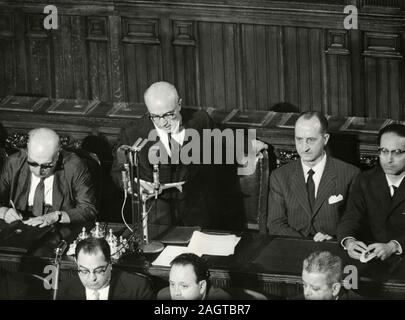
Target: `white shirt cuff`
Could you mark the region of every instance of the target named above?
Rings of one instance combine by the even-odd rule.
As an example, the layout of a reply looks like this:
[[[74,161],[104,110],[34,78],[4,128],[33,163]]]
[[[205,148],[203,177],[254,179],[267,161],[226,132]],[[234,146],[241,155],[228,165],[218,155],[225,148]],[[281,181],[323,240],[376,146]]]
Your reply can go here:
[[[395,240],[390,240],[397,244],[397,248],[399,249],[395,252],[395,254],[400,255],[403,253],[402,247],[399,242]]]
[[[346,237],[342,239],[341,244],[341,246],[345,249],[343,250],[347,250],[348,249],[344,246],[344,242],[349,239],[352,239],[357,240],[353,237],[349,236],[350,237]]]

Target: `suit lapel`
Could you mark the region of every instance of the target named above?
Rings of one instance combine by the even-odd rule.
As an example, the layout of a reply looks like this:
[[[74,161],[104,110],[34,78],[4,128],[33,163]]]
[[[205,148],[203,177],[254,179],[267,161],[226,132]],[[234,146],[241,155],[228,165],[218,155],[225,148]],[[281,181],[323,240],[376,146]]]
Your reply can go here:
[[[309,216],[312,216],[312,214],[307,194],[307,192],[303,170],[301,160],[297,160],[295,164],[295,168],[293,169],[291,181],[292,181],[292,189],[298,201],[301,206]]]
[[[62,208],[63,203],[64,199],[64,195],[68,193],[66,191],[65,189],[67,184],[65,183],[66,179],[65,177],[64,170],[58,169],[60,170],[57,169],[54,174],[52,198],[52,206],[54,210],[61,210]],[[63,164],[63,159],[62,161],[62,166]]]
[[[31,183],[31,172],[30,172],[28,164],[25,162],[21,168],[20,174],[14,182],[15,183],[16,183],[14,194],[10,195],[11,198],[14,202],[17,208],[24,211],[27,210],[28,204],[29,191]],[[24,181],[24,183],[19,183],[19,181]]]
[[[317,214],[324,201],[331,195],[336,186],[336,173],[335,175],[336,170],[330,156],[327,156],[327,160],[318,188],[317,195],[315,199],[315,203],[313,213],[314,217]]]
[[[125,295],[126,289],[123,283],[120,278],[120,273],[119,271],[115,271],[113,270],[112,272],[110,286],[108,297],[108,300],[116,300],[125,299]]]
[[[375,180],[374,178],[371,182],[372,186],[371,190],[375,190],[375,193],[372,195],[375,199],[375,203],[383,209],[382,211],[386,217],[391,210],[392,206],[390,192],[388,184],[386,179],[385,174],[379,166],[376,170]],[[402,188],[402,182],[401,185]]]
[[[399,187],[395,193],[394,197],[391,201],[390,209],[389,214],[391,214],[395,209],[397,207],[405,200],[405,181],[404,183],[405,178],[404,178],[401,183]]]

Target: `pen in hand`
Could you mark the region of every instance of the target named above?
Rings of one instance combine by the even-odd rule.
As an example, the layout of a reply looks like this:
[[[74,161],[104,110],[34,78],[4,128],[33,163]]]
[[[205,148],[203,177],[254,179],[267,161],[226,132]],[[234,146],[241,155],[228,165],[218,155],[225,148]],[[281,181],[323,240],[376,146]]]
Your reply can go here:
[[[18,220],[22,220],[22,218],[21,213],[20,215],[16,208],[14,203],[10,198],[10,203],[15,212],[16,212],[18,216]]]

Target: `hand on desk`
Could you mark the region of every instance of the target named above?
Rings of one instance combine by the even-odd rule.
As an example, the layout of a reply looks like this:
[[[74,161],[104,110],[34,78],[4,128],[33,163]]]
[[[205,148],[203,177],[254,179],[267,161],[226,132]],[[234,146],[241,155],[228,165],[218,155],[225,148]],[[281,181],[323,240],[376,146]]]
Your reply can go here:
[[[58,218],[59,218],[55,211],[41,216],[40,216],[28,219],[29,220],[24,221],[25,224],[32,226],[39,226],[40,228],[54,224],[54,223],[58,222]]]
[[[331,240],[332,238],[331,236],[325,233],[319,232],[314,236],[313,240],[317,242],[321,242],[327,240]]]

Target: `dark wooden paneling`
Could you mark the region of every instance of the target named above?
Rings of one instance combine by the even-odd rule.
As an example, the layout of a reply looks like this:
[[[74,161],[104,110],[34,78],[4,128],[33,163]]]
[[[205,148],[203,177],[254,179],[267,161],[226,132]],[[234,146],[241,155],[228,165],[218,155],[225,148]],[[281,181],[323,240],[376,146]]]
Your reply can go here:
[[[16,78],[15,69],[15,63],[14,56],[15,58],[14,37],[14,17],[9,14],[0,14],[0,97],[11,93],[16,90],[15,83]]]
[[[404,22],[403,0],[360,0],[288,1],[242,0],[235,1],[215,0],[131,1],[113,0],[104,5],[102,1],[92,4],[71,0],[67,3],[58,1],[59,30],[43,31],[43,3],[18,1],[14,3],[0,0],[0,97],[9,94],[42,95],[61,98],[96,99],[114,101],[142,102],[145,89],[154,81],[165,80],[175,83],[186,106],[214,107],[223,110],[238,109],[267,110],[281,102],[290,102],[300,110],[312,109],[335,115],[377,116],[404,120],[405,86],[404,56],[405,40]],[[343,6],[347,4],[357,5],[360,11],[360,30],[344,30],[342,23],[345,16]]]
[[[401,83],[404,72],[403,65],[403,56],[401,52],[401,36],[397,34],[389,34],[365,32],[364,41],[364,50],[363,54],[365,63],[365,79],[366,86],[365,99],[367,107],[367,115],[373,117],[399,119],[403,119],[404,113],[400,102],[404,89],[401,90]]]
[[[242,25],[242,66],[244,90],[244,106],[246,109],[269,110],[275,104],[283,100],[284,92],[283,90],[284,86],[283,61],[284,61],[281,28],[276,26],[254,25]]]
[[[43,29],[43,15],[35,14],[26,15],[26,32],[27,40],[26,44],[27,56],[27,74],[28,84],[27,89],[29,94],[48,96],[53,96],[52,91],[51,66],[51,58],[50,45],[49,32]]]
[[[111,100],[110,61],[110,54],[108,42],[109,38],[108,31],[109,27],[107,17],[87,17],[87,31],[88,61],[89,74],[90,94],[89,93],[91,99],[97,99],[103,101],[107,101]]]
[[[349,33],[344,30],[327,30],[326,37],[327,38],[326,45],[327,62],[328,98],[328,107],[325,113],[332,115],[341,115],[345,116],[350,115],[352,111],[351,84],[351,66],[349,44]]]
[[[197,93],[198,80],[197,79],[196,52],[197,40],[196,42],[195,23],[188,21],[173,21],[173,43],[172,43],[174,50],[174,82],[180,96],[182,97],[184,105],[195,106],[198,104]]]
[[[123,36],[122,43],[124,62],[124,69],[127,101],[134,102],[143,102],[143,93],[151,83],[162,79],[162,59],[159,36],[159,21],[155,19],[140,19],[124,18],[122,21]]]
[[[230,24],[198,22],[198,49],[201,98],[201,105],[204,107],[215,107],[221,109],[229,109],[237,107],[237,90],[236,75],[237,71],[236,50],[237,48],[235,35],[237,31],[235,25]]]

